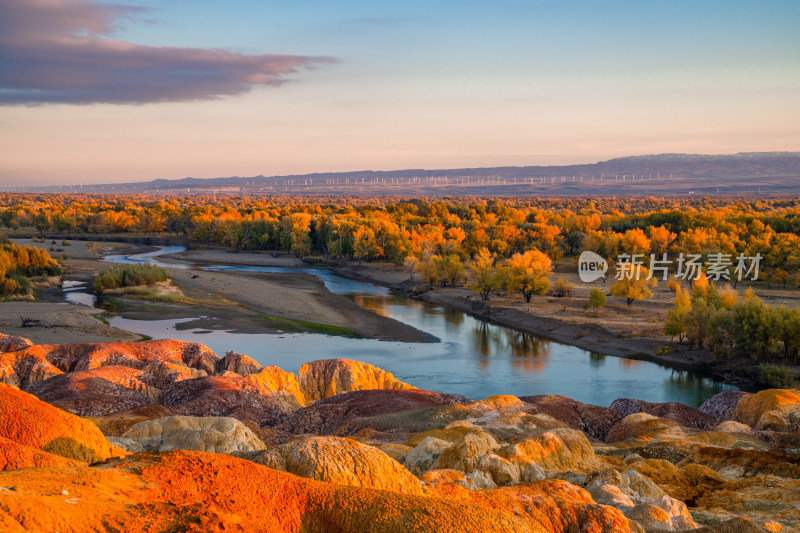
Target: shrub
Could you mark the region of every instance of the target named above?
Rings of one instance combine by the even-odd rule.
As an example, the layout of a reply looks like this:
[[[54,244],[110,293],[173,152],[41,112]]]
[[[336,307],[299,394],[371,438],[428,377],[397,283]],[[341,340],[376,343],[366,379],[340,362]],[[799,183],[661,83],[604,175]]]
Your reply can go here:
[[[784,366],[769,364],[761,364],[759,367],[759,382],[772,388],[786,388],[790,387],[795,383],[792,375]]]
[[[150,264],[131,264],[127,265],[119,265],[113,266],[102,271],[95,277],[94,286],[96,292],[101,293],[107,290],[124,287],[143,286],[150,286],[170,279],[169,275],[166,269]]]
[[[605,293],[600,289],[595,287],[590,293],[589,299],[585,302],[582,305],[584,309],[593,309],[597,313],[606,303],[607,299]]]
[[[558,278],[555,282],[553,291],[555,296],[558,297],[570,296],[574,288],[574,284],[562,278]]]

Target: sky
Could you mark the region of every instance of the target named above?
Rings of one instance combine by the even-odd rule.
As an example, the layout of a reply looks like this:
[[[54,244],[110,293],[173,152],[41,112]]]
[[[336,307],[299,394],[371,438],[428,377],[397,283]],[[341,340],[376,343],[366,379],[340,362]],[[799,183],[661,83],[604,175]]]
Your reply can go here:
[[[621,156],[661,153],[723,153],[800,150],[800,1],[632,0],[421,1],[131,0],[108,3],[90,0],[0,0],[0,185],[106,183],[164,178],[276,175],[334,171],[588,163]]]

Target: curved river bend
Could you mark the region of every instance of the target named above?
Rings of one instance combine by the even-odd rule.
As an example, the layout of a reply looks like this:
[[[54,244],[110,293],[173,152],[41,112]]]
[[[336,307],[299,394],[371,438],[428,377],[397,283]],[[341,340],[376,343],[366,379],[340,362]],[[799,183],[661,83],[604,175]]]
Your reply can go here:
[[[710,396],[732,387],[689,372],[673,370],[653,363],[600,355],[501,326],[485,323],[457,310],[409,299],[373,284],[341,278],[324,269],[238,266],[200,267],[205,270],[243,270],[261,272],[303,272],[318,276],[330,291],[350,298],[362,306],[436,336],[441,342],[420,344],[337,337],[315,334],[250,334],[202,330],[178,330],[176,324],[194,319],[141,321],[114,317],[109,322],[115,327],[156,338],[174,338],[203,343],[219,354],[232,350],[249,355],[263,365],[274,365],[295,373],[301,364],[317,359],[339,357],[361,360],[392,372],[397,378],[424,389],[463,395],[473,399],[499,394],[526,395],[559,394],[587,403],[606,406],[616,398],[629,397],[654,402],[679,402],[696,407]],[[105,260],[119,263],[150,262],[173,268],[185,268],[189,266],[160,263],[155,259],[158,255],[183,251],[183,247],[164,247],[156,252],[127,256],[108,256]],[[87,304],[86,293],[73,289],[65,295],[70,302]]]

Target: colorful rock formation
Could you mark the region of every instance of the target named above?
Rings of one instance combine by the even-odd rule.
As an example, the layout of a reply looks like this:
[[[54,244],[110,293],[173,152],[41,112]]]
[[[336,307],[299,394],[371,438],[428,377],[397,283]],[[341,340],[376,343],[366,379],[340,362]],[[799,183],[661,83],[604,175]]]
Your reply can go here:
[[[0,338],[0,377],[25,389],[0,383],[0,531],[150,531],[154,530],[241,531],[406,531],[635,532],[680,531],[752,532],[800,530],[800,391],[773,389],[753,394],[728,391],[710,399],[698,410],[679,404],[656,404],[630,399],[617,400],[609,407],[587,405],[561,396],[495,396],[480,400],[416,389],[374,366],[342,359],[315,361],[303,366],[296,376],[230,351],[222,360],[201,345],[176,341],[36,346]]]

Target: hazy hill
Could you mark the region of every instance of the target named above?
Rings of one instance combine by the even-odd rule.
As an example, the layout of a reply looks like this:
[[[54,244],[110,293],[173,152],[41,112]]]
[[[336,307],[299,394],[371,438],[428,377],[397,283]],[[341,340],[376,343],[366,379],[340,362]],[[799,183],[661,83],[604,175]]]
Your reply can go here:
[[[86,192],[130,193],[135,192],[239,194],[245,193],[423,195],[667,195],[702,194],[738,195],[743,194],[800,194],[800,152],[753,152],[730,155],[665,154],[623,157],[591,164],[574,165],[440,169],[411,169],[384,171],[360,171],[278,176],[226,177],[208,179],[188,178],[173,180],[159,179],[155,181],[83,186],[80,190]],[[36,189],[52,191],[77,190],[62,186]]]

